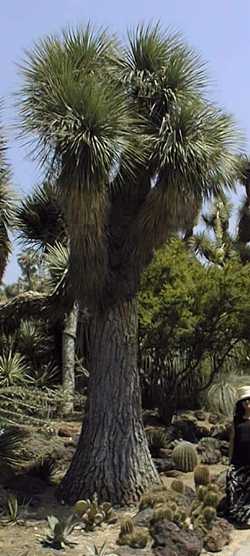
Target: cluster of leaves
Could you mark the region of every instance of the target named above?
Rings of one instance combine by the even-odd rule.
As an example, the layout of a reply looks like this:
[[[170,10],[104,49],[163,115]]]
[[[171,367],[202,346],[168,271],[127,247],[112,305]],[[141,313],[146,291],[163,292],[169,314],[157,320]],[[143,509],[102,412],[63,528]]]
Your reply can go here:
[[[140,323],[140,347],[142,359],[150,355],[151,363],[146,381],[142,371],[142,384],[156,388],[159,404],[164,405],[166,393],[172,392],[175,403],[177,390],[183,385],[185,390],[189,387],[201,390],[208,386],[212,379],[235,354],[237,346],[243,347],[249,342],[250,306],[249,298],[250,276],[248,265],[243,266],[238,261],[232,260],[222,268],[215,266],[205,267],[192,255],[183,241],[174,237],[168,244],[157,253],[153,262],[142,277],[139,299]],[[170,406],[169,396],[167,405]]]

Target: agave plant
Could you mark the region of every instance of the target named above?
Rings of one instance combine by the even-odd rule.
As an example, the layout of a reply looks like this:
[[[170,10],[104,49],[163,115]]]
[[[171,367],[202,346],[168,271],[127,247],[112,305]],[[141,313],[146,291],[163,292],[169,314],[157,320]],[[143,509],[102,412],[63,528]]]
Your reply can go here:
[[[69,540],[68,537],[73,531],[78,522],[74,515],[70,515],[67,519],[61,520],[56,517],[52,515],[47,517],[49,528],[49,533],[46,538],[42,540],[42,544],[56,549],[62,549],[66,547],[66,546],[70,547],[74,547],[76,543]]]
[[[86,553],[82,556],[118,556],[117,554],[109,552],[107,548],[105,542],[99,549],[94,543],[94,546],[92,547],[88,547],[88,551],[86,555]]]

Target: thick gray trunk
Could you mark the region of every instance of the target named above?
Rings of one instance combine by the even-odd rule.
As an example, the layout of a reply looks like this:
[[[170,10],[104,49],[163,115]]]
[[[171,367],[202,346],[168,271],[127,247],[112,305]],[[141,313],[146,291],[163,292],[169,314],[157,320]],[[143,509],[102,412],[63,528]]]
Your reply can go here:
[[[75,380],[75,349],[76,337],[77,323],[78,309],[77,305],[74,305],[73,309],[65,316],[64,323],[62,347],[62,382],[64,398],[62,406],[62,414],[66,416],[72,413],[74,408]]]
[[[137,312],[136,301],[123,303],[93,318],[90,335],[90,374],[88,404],[88,410],[77,449],[70,467],[59,489],[59,496],[67,502],[72,503],[81,498],[88,498],[97,493],[99,500],[108,500],[115,504],[129,503],[137,500],[145,489],[159,480],[149,452],[143,427],[139,379],[137,368]]]

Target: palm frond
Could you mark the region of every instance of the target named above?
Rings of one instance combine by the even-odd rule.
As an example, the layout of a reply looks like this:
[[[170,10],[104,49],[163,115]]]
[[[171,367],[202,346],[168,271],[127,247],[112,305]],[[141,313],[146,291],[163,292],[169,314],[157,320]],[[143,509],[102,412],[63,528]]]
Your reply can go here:
[[[69,251],[67,247],[57,241],[54,246],[48,246],[47,252],[45,260],[49,270],[50,276],[48,282],[52,292],[64,278],[68,270],[69,262]]]

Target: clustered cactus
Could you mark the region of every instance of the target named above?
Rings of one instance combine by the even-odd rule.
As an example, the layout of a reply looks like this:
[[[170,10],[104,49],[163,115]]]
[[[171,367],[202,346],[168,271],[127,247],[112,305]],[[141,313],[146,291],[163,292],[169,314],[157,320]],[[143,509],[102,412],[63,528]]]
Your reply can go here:
[[[99,505],[97,497],[95,494],[92,500],[81,500],[77,501],[74,507],[74,513],[79,516],[81,522],[84,526],[85,530],[89,531],[93,531],[97,525],[98,526],[104,522],[110,523],[114,521],[114,515],[111,504],[107,502],[100,504]]]
[[[178,469],[184,472],[188,472],[193,471],[195,467],[198,463],[198,455],[196,449],[192,443],[184,441],[178,443],[174,449],[172,454],[173,460],[175,464]]]
[[[193,525],[194,530],[199,534],[204,537],[212,527],[215,520],[217,516],[216,510],[220,499],[219,494],[218,487],[212,483],[208,483],[207,486],[203,485],[198,486],[197,493],[197,499],[193,503],[191,507],[191,521]]]

